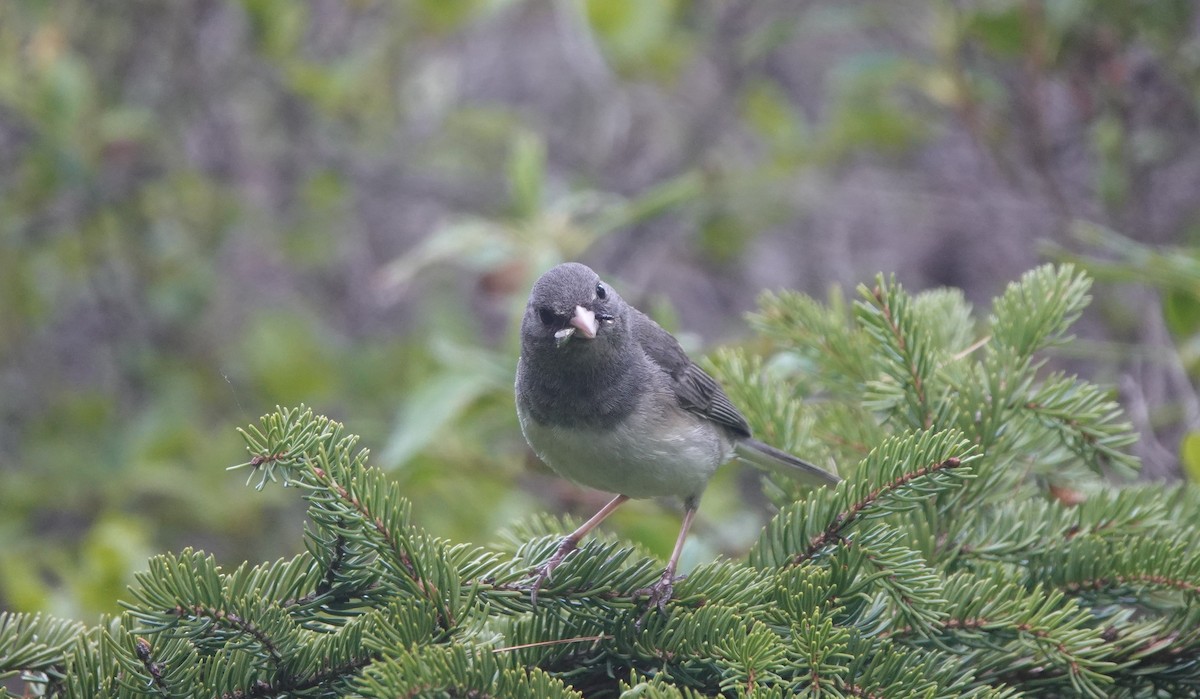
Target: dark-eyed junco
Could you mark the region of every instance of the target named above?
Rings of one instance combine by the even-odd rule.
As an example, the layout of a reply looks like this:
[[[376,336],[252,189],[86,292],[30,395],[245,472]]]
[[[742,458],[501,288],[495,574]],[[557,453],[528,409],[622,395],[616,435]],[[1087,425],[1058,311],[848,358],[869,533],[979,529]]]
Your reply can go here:
[[[662,578],[646,592],[660,609],[672,595],[678,559],[703,490],[718,466],[737,458],[762,466],[785,467],[812,484],[836,484],[840,477],[752,438],[747,422],[716,381],[690,360],[673,336],[625,301],[588,266],[567,262],[550,269],[534,284],[521,326],[522,346],[516,377],[516,403],[523,434],[536,454],[559,474],[579,484],[618,495],[561,543],[552,557],[538,568],[532,594],[535,602],[538,588],[590,530],[629,498],[680,496],[686,506],[681,530]]]

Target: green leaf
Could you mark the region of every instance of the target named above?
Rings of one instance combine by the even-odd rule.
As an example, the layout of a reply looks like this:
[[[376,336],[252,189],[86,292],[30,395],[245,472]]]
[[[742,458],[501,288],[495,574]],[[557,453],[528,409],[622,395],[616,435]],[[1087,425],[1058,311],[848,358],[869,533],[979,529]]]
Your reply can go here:
[[[630,68],[648,68],[663,67],[663,63],[671,63],[669,50],[674,44],[670,35],[675,28],[672,22],[678,3],[673,0],[586,0],[584,4],[586,19],[600,40],[602,45],[618,64]]]
[[[444,428],[456,422],[466,410],[482,396],[508,384],[508,373],[499,374],[493,358],[478,353],[460,351],[443,343],[436,343],[443,356],[458,354],[451,368],[434,375],[411,392],[404,400],[391,432],[380,456],[384,468],[393,468],[402,465],[444,433]]]
[[[519,218],[529,218],[535,216],[542,206],[543,188],[546,164],[545,144],[538,135],[528,132],[522,132],[513,141],[508,162],[508,183],[515,215]]]
[[[763,79],[751,83],[746,89],[742,97],[742,113],[747,122],[765,142],[774,157],[801,149],[810,139],[804,115],[794,108],[785,92],[773,81]]]
[[[1010,58],[1022,55],[1029,39],[1029,10],[1024,6],[1016,3],[1012,3],[999,9],[976,11],[969,14],[966,25],[966,32],[979,39],[984,46],[997,55]]]
[[[1193,483],[1200,484],[1200,431],[1191,431],[1183,437],[1180,448],[1180,456],[1184,472]]]
[[[1171,332],[1177,339],[1184,340],[1200,334],[1200,280],[1196,280],[1197,288],[1192,290],[1168,289],[1163,293],[1163,311],[1167,326]]]

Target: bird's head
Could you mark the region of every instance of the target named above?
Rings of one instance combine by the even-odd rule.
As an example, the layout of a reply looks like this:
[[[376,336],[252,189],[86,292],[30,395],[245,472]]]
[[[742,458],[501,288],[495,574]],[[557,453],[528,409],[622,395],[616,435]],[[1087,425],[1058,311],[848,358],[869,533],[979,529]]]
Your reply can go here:
[[[525,350],[550,349],[567,354],[586,353],[602,353],[621,344],[628,326],[627,306],[614,289],[606,283],[589,267],[578,263],[563,263],[551,269],[541,276],[533,286],[522,323],[522,343]]]

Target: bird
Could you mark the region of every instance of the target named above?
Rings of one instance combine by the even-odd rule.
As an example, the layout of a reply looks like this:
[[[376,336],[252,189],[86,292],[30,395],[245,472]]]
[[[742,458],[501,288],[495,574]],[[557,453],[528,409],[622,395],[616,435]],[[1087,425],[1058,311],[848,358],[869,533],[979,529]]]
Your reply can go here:
[[[534,453],[557,474],[577,484],[613,494],[613,498],[581,526],[561,539],[553,554],[535,570],[530,599],[536,606],[538,590],[587,534],[629,499],[679,497],[684,506],[681,528],[666,567],[657,582],[635,594],[662,610],[673,595],[679,558],[705,487],[720,465],[736,460],[785,469],[812,485],[837,485],[841,477],[753,438],[747,420],[726,395],[719,383],[689,358],[673,335],[628,303],[589,266],[567,261],[548,270],[533,285],[521,324],[521,347],[515,378],[515,403],[522,433]]]

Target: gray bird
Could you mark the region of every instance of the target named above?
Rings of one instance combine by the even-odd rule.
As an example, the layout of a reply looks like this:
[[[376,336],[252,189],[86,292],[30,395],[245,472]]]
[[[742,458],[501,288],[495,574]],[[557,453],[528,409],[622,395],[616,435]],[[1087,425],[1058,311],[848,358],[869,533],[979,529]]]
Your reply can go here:
[[[713,378],[692,362],[672,335],[625,301],[587,265],[566,262],[547,271],[533,286],[521,327],[522,344],[515,385],[517,411],[525,438],[538,457],[560,475],[576,483],[617,495],[608,504],[561,542],[553,555],[538,568],[531,592],[534,603],[541,585],[587,533],[629,498],[682,497],[685,510],[680,534],[661,579],[645,592],[660,609],[671,596],[679,557],[705,485],[719,466],[737,458],[760,466],[784,467],[811,484],[838,484],[840,477],[752,438],[747,421]]]

